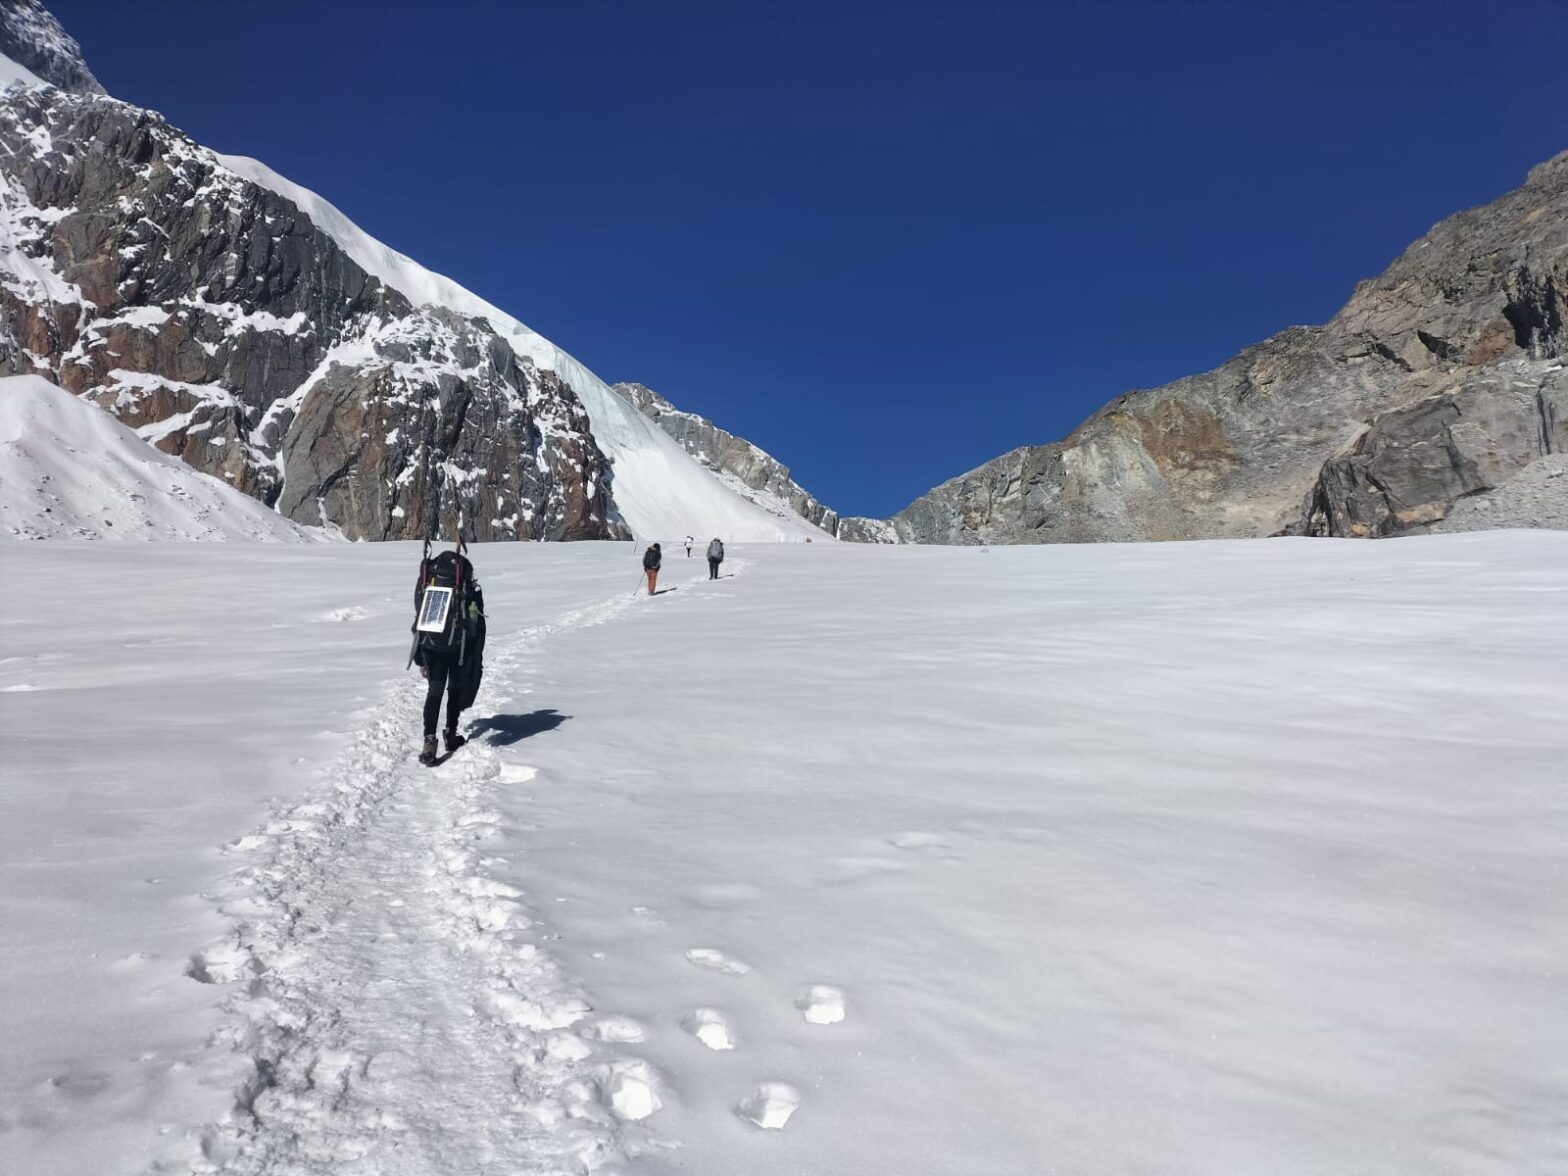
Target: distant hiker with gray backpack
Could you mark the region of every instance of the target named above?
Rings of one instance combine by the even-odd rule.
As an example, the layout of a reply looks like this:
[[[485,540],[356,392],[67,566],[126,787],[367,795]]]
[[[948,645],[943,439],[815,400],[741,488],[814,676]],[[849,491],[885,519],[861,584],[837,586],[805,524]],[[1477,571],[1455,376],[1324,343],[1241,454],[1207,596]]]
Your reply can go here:
[[[438,762],[436,732],[444,692],[446,696],[445,746],[449,756],[466,741],[457,729],[460,713],[473,704],[483,675],[482,657],[486,636],[483,593],[470,562],[462,553],[466,546],[460,539],[456,548],[431,558],[427,539],[416,584],[414,634],[409,663],[418,665],[428,684],[423,710],[424,744],[418,760],[428,766]]]
[[[719,568],[724,558],[724,546],[720,539],[715,536],[707,547],[707,557],[710,570],[710,580],[715,580],[719,578]]]

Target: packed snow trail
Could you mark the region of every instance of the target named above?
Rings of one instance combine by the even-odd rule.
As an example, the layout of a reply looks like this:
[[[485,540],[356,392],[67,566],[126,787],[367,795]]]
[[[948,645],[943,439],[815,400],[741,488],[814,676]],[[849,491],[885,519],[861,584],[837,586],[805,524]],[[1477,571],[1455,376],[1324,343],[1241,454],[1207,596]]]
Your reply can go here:
[[[538,941],[550,938],[525,907],[520,891],[489,876],[485,844],[504,819],[489,803],[495,787],[525,784],[535,772],[486,743],[483,720],[471,741],[433,770],[417,764],[411,755],[424,691],[421,684],[401,686],[341,760],[325,794],[292,806],[264,828],[225,847],[236,854],[266,851],[262,863],[241,867],[220,899],[222,912],[239,922],[234,934],[193,957],[188,974],[205,983],[249,982],[224,1004],[234,1019],[217,1040],[248,1061],[231,1116],[202,1133],[202,1165],[159,1165],[153,1170],[273,1176],[588,1171],[658,1144],[640,1122],[657,1112],[659,1079],[650,1066],[591,1038],[615,1039],[615,1032],[571,1032],[591,1011]],[[556,632],[604,624],[646,598],[630,591],[491,644],[482,699],[487,713],[505,698],[524,658]]]

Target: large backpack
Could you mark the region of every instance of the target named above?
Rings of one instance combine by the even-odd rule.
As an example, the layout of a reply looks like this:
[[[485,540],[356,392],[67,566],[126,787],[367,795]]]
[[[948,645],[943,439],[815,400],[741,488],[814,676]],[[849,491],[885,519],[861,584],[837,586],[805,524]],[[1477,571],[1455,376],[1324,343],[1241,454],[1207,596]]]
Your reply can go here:
[[[461,664],[466,661],[471,650],[477,660],[483,641],[483,599],[470,561],[455,549],[422,559],[414,599],[416,614],[414,624],[416,650],[442,654],[457,654]],[[419,631],[419,614],[428,589],[433,587],[451,589],[453,598],[446,612],[445,625],[439,632]]]

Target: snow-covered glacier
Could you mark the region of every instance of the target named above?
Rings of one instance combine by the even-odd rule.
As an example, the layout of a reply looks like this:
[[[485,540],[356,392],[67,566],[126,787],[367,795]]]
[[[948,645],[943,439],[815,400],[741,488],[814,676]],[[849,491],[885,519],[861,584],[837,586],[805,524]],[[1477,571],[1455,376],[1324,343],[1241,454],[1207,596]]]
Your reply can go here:
[[[12,544],[3,552],[9,613],[0,672],[0,1172],[88,1176],[120,1171],[237,1176],[603,1172],[1016,1176],[1020,1173],[1547,1176],[1564,1170],[1568,821],[1563,789],[1568,537],[1546,531],[1362,541],[1306,539],[1006,548],[735,544],[718,582],[699,558],[666,560],[663,596],[633,594],[638,562],[623,544],[496,544],[475,553],[492,620],[485,686],[466,724],[473,743],[434,771],[415,764],[422,683],[402,674],[417,544]]]

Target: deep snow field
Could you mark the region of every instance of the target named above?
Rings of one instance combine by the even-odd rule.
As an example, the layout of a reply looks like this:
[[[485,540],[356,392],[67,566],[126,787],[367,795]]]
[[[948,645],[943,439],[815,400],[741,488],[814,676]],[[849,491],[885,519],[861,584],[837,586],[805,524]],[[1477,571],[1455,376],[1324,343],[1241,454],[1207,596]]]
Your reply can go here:
[[[177,1173],[508,1176],[539,1172],[952,1176],[1561,1176],[1568,1162],[1568,534],[1501,532],[1373,542],[1310,540],[1011,549],[736,546],[718,583],[670,542],[661,596],[646,598],[630,544],[496,545],[474,549],[493,633],[469,746],[434,770],[416,765],[418,674],[404,672],[416,546],[5,542],[0,693],[0,1172],[41,1176]]]

